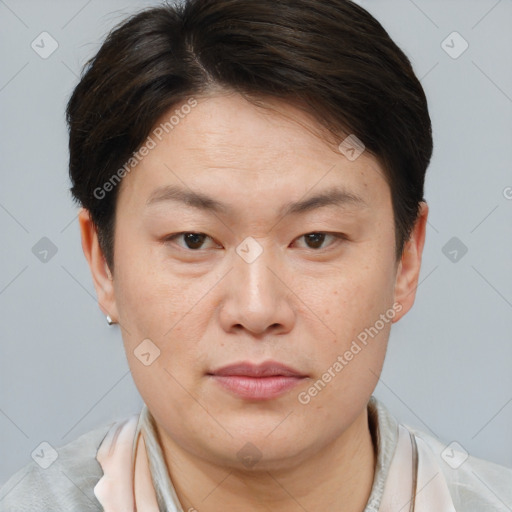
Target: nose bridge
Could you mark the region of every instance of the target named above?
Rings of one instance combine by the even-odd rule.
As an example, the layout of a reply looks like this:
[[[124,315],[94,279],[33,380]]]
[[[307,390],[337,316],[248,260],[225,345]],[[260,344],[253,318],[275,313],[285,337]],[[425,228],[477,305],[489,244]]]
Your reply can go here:
[[[293,318],[293,312],[291,306],[286,299],[286,286],[274,275],[280,266],[271,247],[250,237],[242,242],[236,249],[233,260],[233,270],[230,274],[226,290],[226,299],[223,306],[222,317],[225,329],[229,329],[236,325],[241,325],[253,333],[262,332],[271,326],[279,325],[281,329],[289,329]]]
[[[241,290],[242,294],[240,298],[245,297],[246,301],[252,308],[256,308],[264,306],[263,302],[270,306],[269,302],[275,302],[279,293],[279,281],[275,277],[268,267],[278,266],[273,250],[269,244],[264,244],[261,240],[259,241],[252,237],[247,237],[236,249],[236,256],[234,264],[237,281],[245,291]]]

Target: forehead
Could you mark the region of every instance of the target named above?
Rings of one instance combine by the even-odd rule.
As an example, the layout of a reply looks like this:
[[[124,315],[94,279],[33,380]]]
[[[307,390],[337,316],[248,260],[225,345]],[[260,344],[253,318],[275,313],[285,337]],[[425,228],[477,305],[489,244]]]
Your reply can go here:
[[[174,107],[159,120],[150,134],[153,147],[122,181],[119,202],[128,203],[141,209],[155,202],[155,197],[166,195],[165,188],[193,192],[223,204],[236,203],[246,208],[266,207],[279,201],[279,209],[290,207],[290,199],[304,198],[310,193],[338,189],[348,197],[360,199],[359,203],[373,206],[389,200],[389,189],[381,168],[373,156],[365,152],[352,162],[334,146],[321,137],[322,128],[305,113],[289,105],[276,101],[268,103],[269,109],[256,106],[237,94],[225,94],[197,100],[197,106],[178,116],[180,106]]]

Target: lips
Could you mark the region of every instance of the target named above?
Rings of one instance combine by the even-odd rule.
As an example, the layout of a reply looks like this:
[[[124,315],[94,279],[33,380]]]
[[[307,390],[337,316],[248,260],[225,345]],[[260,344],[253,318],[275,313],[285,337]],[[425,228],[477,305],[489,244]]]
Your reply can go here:
[[[278,376],[291,377],[304,377],[308,376],[293,368],[274,361],[269,361],[258,365],[253,364],[249,362],[244,362],[232,364],[213,371],[209,375],[228,376],[264,377]]]
[[[269,361],[258,365],[247,362],[235,363],[218,369],[208,374],[211,378],[225,390],[239,398],[250,400],[267,400],[279,397],[290,390],[308,376],[289,366],[273,361]]]

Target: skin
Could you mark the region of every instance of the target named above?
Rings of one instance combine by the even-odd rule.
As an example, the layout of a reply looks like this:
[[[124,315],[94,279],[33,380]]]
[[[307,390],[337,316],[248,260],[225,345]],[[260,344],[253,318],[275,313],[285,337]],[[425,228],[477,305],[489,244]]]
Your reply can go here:
[[[85,209],[79,214],[83,251],[90,266],[101,309],[120,324],[128,362],[137,388],[155,419],[169,473],[184,509],[202,512],[230,510],[287,512],[309,510],[356,512],[365,509],[374,477],[375,456],[367,418],[367,403],[377,383],[384,360],[391,325],[412,307],[418,282],[428,209],[425,202],[399,262],[395,256],[395,235],[390,191],[377,160],[366,152],[353,162],[304,126],[319,129],[314,121],[295,107],[269,100],[278,112],[256,107],[234,92],[198,99],[198,105],[122,180],[116,212],[114,277],[105,263],[94,227]],[[309,376],[283,395],[267,401],[247,401],[224,390],[206,373],[239,360],[257,363],[271,359],[294,367]],[[402,308],[307,405],[299,402],[298,394],[308,390],[348,350],[358,335],[394,306]],[[145,205],[154,189],[171,184],[206,194],[230,207],[232,212],[212,213],[173,200]],[[283,217],[277,213],[286,202],[303,200],[335,185],[363,199],[363,204],[348,202]],[[148,338],[160,349],[160,356],[147,367],[133,354],[139,343]],[[253,237],[264,251],[249,264],[235,250],[246,237]],[[262,457],[250,468],[243,465],[237,454],[250,441]],[[184,236],[166,242],[165,237],[180,232],[205,233],[204,243],[188,244]],[[325,232],[345,234],[346,240],[327,236],[323,242],[308,242],[304,234]]]

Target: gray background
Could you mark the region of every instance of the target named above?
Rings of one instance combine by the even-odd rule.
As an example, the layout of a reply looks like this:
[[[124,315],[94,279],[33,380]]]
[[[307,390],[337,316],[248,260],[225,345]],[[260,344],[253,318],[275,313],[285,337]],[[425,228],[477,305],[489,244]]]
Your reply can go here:
[[[375,15],[409,56],[428,96],[435,137],[434,157],[427,176],[426,194],[431,210],[420,285],[414,309],[393,328],[388,356],[376,393],[401,421],[440,437],[446,444],[455,440],[474,455],[512,467],[512,323],[511,236],[512,199],[512,85],[512,2],[508,0],[449,1],[443,0],[363,0],[359,3]],[[66,129],[63,110],[83,64],[97,50],[106,32],[126,15],[156,2],[111,0],[47,1],[0,0],[0,83],[1,149],[0,228],[1,232],[0,313],[2,331],[0,369],[0,482],[29,461],[33,450],[44,440],[57,448],[96,426],[138,411],[142,404],[128,370],[118,327],[109,328],[96,303],[93,285],[81,248],[76,213],[68,191]],[[44,60],[30,46],[46,30],[60,45],[53,54]],[[56,254],[41,262],[31,249],[45,236],[58,248]],[[457,59],[447,54],[462,50],[460,38],[441,43],[456,30],[470,45]],[[453,236],[457,240],[443,249]],[[468,251],[462,255],[462,243]]]

